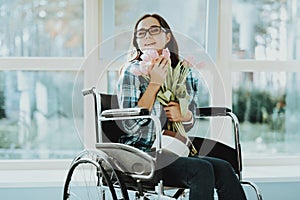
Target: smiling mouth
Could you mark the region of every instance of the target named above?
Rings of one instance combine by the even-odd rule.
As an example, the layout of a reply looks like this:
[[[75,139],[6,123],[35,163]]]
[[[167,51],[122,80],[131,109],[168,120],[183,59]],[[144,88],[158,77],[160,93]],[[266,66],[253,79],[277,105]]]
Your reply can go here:
[[[155,45],[155,42],[146,44],[144,45],[147,46]]]

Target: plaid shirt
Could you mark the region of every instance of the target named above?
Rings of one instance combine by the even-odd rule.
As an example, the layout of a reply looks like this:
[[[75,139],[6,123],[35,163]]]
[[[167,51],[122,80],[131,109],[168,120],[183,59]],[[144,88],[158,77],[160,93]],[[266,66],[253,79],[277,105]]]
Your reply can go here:
[[[124,67],[118,83],[117,91],[119,104],[120,108],[132,108],[137,107],[138,101],[145,91],[150,81],[142,76],[137,76],[132,73],[131,70],[133,68],[139,67],[139,61],[133,61],[128,65]],[[144,151],[149,151],[155,139],[154,124],[151,120],[149,123],[148,119],[142,119],[138,120],[129,120],[123,121],[124,130],[129,134],[121,137],[120,142],[133,146],[140,149]],[[186,85],[187,91],[190,97],[189,102],[189,108],[194,114],[197,107],[198,97],[198,90],[199,80],[197,74],[193,68],[189,68],[189,72],[186,81]],[[164,113],[163,107],[159,101],[155,100],[153,107],[150,114],[160,117],[162,126],[165,124],[166,120]]]

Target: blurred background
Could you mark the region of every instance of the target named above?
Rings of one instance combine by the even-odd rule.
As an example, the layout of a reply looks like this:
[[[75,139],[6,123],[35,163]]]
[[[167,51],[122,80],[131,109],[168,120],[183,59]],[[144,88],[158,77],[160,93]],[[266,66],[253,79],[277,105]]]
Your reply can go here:
[[[300,113],[300,84],[298,68],[293,63],[299,61],[300,55],[300,3],[296,0],[233,0],[231,6],[231,23],[230,34],[223,32],[218,25],[219,21],[219,3],[194,0],[176,2],[179,6],[167,6],[174,3],[170,0],[158,1],[118,0],[110,1],[104,0],[99,2],[99,18],[94,20],[99,24],[99,43],[109,43],[111,37],[121,33],[130,37],[134,23],[142,14],[156,12],[165,17],[175,32],[191,40],[210,55],[217,64],[219,51],[218,36],[224,34],[231,36],[231,57],[227,58],[233,65],[229,70],[231,82],[227,84],[232,93],[230,97],[231,105],[241,124],[241,138],[245,157],[258,157],[300,155],[300,126],[298,122]],[[80,69],[81,61],[89,54],[86,50],[87,39],[91,33],[86,31],[90,21],[86,19],[86,3],[82,0],[0,0],[0,55],[2,59],[0,75],[0,159],[49,159],[72,158],[83,146],[82,140],[84,115],[83,99],[78,91],[85,87],[85,69]],[[100,52],[99,61],[108,60],[129,50],[129,41],[117,38],[114,42],[115,47],[107,52]],[[113,93],[118,76],[117,67],[112,67],[107,73],[106,91]],[[209,92],[204,83],[201,105],[205,106],[211,104]],[[76,64],[69,64],[72,59],[80,59]],[[62,64],[57,65],[57,60],[62,60]],[[30,66],[31,61],[37,64]]]

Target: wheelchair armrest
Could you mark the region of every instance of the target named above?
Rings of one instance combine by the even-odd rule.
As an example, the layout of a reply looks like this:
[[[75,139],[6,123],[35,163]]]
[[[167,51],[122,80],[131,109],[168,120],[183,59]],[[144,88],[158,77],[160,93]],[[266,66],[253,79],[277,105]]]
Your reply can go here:
[[[101,114],[102,117],[110,118],[115,117],[125,117],[138,116],[142,116],[149,115],[150,113],[148,109],[144,108],[127,108],[123,109],[111,109],[103,111]]]
[[[228,112],[231,112],[231,109],[226,107],[200,107],[196,109],[196,116],[202,117],[219,116],[226,116]]]
[[[147,180],[153,177],[155,169],[155,160],[153,157],[146,153],[132,146],[118,143],[96,143],[96,148],[99,149],[108,155],[110,159],[112,159],[115,168],[121,171],[131,175],[134,178],[138,178]]]
[[[102,121],[106,121],[123,120],[127,120],[131,119],[133,120],[148,119],[153,121],[154,123],[156,137],[157,141],[156,149],[160,154],[162,151],[162,143],[161,145],[162,131],[161,124],[159,118],[159,117],[150,114],[149,110],[145,108],[127,108],[123,109],[110,109],[103,111],[100,115],[99,120]]]

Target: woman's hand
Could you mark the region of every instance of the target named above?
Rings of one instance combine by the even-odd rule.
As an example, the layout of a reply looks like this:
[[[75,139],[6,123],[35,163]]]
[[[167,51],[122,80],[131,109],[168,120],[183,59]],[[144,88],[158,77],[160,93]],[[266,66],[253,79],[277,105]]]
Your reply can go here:
[[[156,84],[160,86],[163,84],[166,78],[168,70],[169,62],[169,60],[162,56],[158,57],[160,58],[157,58],[150,73],[150,83]]]
[[[165,107],[164,108],[165,112],[167,117],[170,122],[181,122],[190,121],[192,119],[192,115],[191,111],[188,112],[186,116],[182,116],[179,103],[175,102],[171,102]]]

